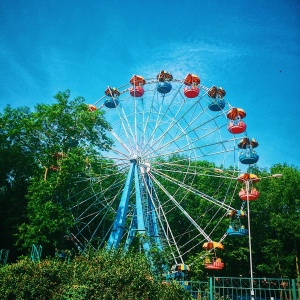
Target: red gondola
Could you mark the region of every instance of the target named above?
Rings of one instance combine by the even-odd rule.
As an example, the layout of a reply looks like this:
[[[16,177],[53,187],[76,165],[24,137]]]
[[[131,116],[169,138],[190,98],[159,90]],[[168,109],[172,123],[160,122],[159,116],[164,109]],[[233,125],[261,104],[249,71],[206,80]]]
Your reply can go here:
[[[194,98],[198,96],[200,91],[200,89],[196,86],[188,86],[190,87],[185,87],[184,90],[184,95],[188,98]]]
[[[144,92],[144,90],[142,86],[134,86],[130,88],[130,95],[134,97],[139,97],[143,96]]]
[[[246,125],[243,121],[239,121],[237,122],[230,122],[228,126],[228,131],[231,133],[235,134],[239,134],[243,133],[246,129]]]
[[[186,86],[184,89],[184,95],[188,98],[194,98],[198,96],[200,91],[200,89],[198,86],[200,83],[200,79],[197,75],[193,74],[189,74],[185,77],[184,82],[184,83]]]
[[[205,262],[205,268],[209,270],[222,270],[224,268],[224,264],[220,258],[214,258],[212,262],[210,261]]]
[[[241,200],[245,201],[250,200],[248,201],[253,201],[257,200],[260,194],[258,190],[252,186],[254,185],[252,184],[259,182],[259,179],[257,175],[249,173],[243,173],[245,174],[241,174],[238,178],[238,181],[243,183],[245,187],[243,187],[239,193],[239,196]]]
[[[228,126],[228,131],[234,134],[238,134],[243,133],[246,129],[247,126],[246,125],[242,120],[246,115],[245,111],[243,109],[237,108],[232,108],[227,114],[227,118],[230,120]]]
[[[260,194],[258,190],[256,188],[252,188],[247,195],[247,191],[245,189],[241,189],[240,193],[239,191],[239,196],[241,200],[245,201],[250,200],[248,201],[253,201],[257,200]]]
[[[138,75],[134,75],[130,80],[130,83],[134,86],[132,87],[131,87],[129,91],[131,96],[135,97],[139,97],[143,96],[144,92],[144,90],[143,86],[146,82],[144,78],[142,76]]]

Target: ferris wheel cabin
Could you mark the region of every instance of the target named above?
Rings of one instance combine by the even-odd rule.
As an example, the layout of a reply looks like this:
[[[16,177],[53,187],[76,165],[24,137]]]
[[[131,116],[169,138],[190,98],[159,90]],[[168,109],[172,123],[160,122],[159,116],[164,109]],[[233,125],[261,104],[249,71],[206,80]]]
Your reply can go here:
[[[116,88],[112,87],[108,87],[105,91],[105,94],[107,97],[104,103],[104,105],[108,108],[116,108],[118,105],[119,104],[118,97],[120,94],[120,93]]]
[[[246,118],[246,114],[244,110],[239,108],[233,108],[227,113],[227,117],[229,121],[228,128],[228,130],[230,133],[237,134],[243,133],[246,129],[247,126],[246,125],[242,120],[245,116]]]
[[[212,261],[208,260],[205,262],[205,268],[209,270],[222,270],[224,268],[224,264],[221,259],[222,258],[214,258]]]
[[[242,226],[238,228],[235,228],[231,226],[227,229],[227,232],[228,236],[235,237],[241,237],[248,236],[248,230],[246,229]]]
[[[219,88],[215,87],[217,86],[213,86],[207,93],[210,98],[212,98],[212,102],[208,106],[211,111],[221,111],[225,106],[225,102],[223,98],[226,94],[225,89],[224,91],[221,87]]]
[[[241,189],[240,193],[239,191],[239,196],[241,200],[246,201],[253,201],[257,200],[260,194],[258,190],[256,188],[252,188],[247,194],[247,191],[245,189]]]
[[[239,157],[240,162],[243,164],[254,164],[258,161],[259,157],[259,155],[255,152],[254,147],[255,149],[258,145],[258,142],[254,139],[250,140],[248,137],[244,137],[238,145],[239,148],[243,150],[242,151]]]
[[[142,97],[144,94],[144,90],[143,86],[146,82],[144,78],[143,77],[138,75],[134,75],[130,80],[130,82],[132,85],[132,86],[129,91],[131,96],[136,97]]]
[[[216,249],[223,250],[224,248],[223,244],[219,242],[209,241],[210,242],[205,242],[203,245],[203,249],[205,249],[209,251],[214,251],[214,256],[211,261],[210,257],[206,257],[205,264],[205,268],[211,270],[219,270],[223,269],[224,265],[224,264],[221,260],[221,258],[218,258],[216,255]]]
[[[248,235],[248,230],[246,230],[244,226],[241,223],[241,219],[247,216],[244,210],[230,210],[227,215],[229,218],[230,216],[230,224],[228,230],[227,228],[227,232],[228,236],[235,237],[243,237]]]
[[[257,200],[260,194],[259,191],[252,185],[260,181],[257,175],[249,173],[244,173],[239,176],[238,181],[243,183],[243,186],[239,193],[239,196],[241,200],[246,201],[253,201]]]
[[[162,94],[166,94],[170,92],[172,90],[172,86],[170,82],[173,78],[173,76],[169,73],[165,71],[161,71],[157,76],[158,83],[157,84],[157,91]]]
[[[200,91],[200,88],[198,87],[200,84],[200,79],[197,75],[193,74],[189,74],[185,77],[184,82],[184,83],[186,86],[184,89],[184,95],[188,98],[194,98],[198,96]]]
[[[175,264],[177,265],[173,265],[171,269],[172,275],[173,278],[179,280],[185,280],[183,279],[187,277],[189,270],[190,272],[190,267],[188,265],[184,264]]]
[[[130,95],[133,97],[142,97],[144,93],[144,88],[140,86],[134,86],[130,88]]]
[[[213,103],[209,104],[209,109],[212,111],[222,111],[220,110],[224,109],[225,105],[225,101],[222,99],[217,99],[213,101],[211,102]]]
[[[162,94],[166,94],[170,92],[172,89],[172,85],[168,82],[158,82],[157,87],[157,91]]]

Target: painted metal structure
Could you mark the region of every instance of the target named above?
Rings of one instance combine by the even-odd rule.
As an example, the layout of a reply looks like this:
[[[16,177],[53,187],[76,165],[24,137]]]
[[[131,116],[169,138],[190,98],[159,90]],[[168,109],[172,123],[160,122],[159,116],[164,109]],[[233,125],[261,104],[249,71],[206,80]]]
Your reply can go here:
[[[247,300],[251,299],[251,278],[241,277],[209,277],[209,281],[178,281],[187,291],[189,291],[194,299],[209,300]],[[259,300],[298,300],[300,297],[300,279],[278,278],[254,278],[254,299]]]
[[[1,249],[0,252],[0,265],[6,265],[7,263],[9,252],[9,250]]]
[[[30,257],[31,261],[36,262],[34,263],[40,262],[42,253],[42,249],[43,249],[41,245],[36,245],[34,244],[33,243],[31,252]]]
[[[128,249],[135,236],[138,234],[142,244],[143,249],[146,254],[149,254],[151,247],[156,247],[160,250],[162,250],[162,243],[159,234],[160,229],[155,212],[154,206],[152,202],[153,200],[152,184],[151,180],[146,173],[146,167],[139,164],[137,160],[132,160],[118,209],[112,230],[108,239],[107,248],[118,248],[121,240],[124,234],[125,224],[127,216],[130,196],[132,184],[134,183],[136,199],[136,205],[134,213],[128,232],[129,232],[125,243],[125,249]]]
[[[91,246],[96,248],[105,246],[109,249],[123,247],[127,251],[132,244],[136,243],[136,239],[145,253],[149,254],[154,247],[160,251],[167,248],[175,265],[184,265],[190,251],[202,251],[203,243],[217,241],[221,243],[229,233],[223,226],[223,236],[214,236],[216,219],[219,227],[228,211],[235,210],[231,205],[238,184],[237,177],[240,171],[239,158],[238,135],[246,130],[246,125],[242,120],[247,115],[243,109],[232,107],[225,99],[226,92],[223,88],[214,86],[210,88],[202,85],[198,75],[189,73],[182,79],[175,79],[169,72],[161,71],[155,78],[146,79],[139,75],[133,75],[128,84],[118,88],[107,86],[103,96],[95,104],[87,106],[91,114],[98,110],[103,111],[111,127],[107,134],[114,142],[113,146],[101,153],[104,174],[97,174],[94,170],[87,167],[86,178],[79,174],[78,185],[83,187],[77,190],[77,185],[69,192],[70,211],[74,218],[76,228],[72,230],[72,236],[82,251]],[[198,212],[190,212],[187,203],[190,197],[198,203],[203,203],[204,210],[212,217],[203,224]],[[207,249],[207,254],[214,254],[212,263],[207,265],[207,269],[220,270],[224,267],[214,249]],[[206,186],[212,185],[210,191],[198,189],[196,181],[207,181]],[[248,235],[245,229],[235,236]],[[182,226],[173,226],[182,222]],[[223,169],[216,168],[221,164]],[[207,162],[202,165],[201,161]]]

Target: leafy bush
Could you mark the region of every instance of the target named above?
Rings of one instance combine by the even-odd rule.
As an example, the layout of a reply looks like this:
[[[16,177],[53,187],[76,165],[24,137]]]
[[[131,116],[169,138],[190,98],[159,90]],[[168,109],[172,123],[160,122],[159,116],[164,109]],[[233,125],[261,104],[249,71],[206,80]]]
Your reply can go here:
[[[62,261],[54,258],[42,260],[40,263],[35,264],[27,258],[21,260],[16,263],[3,267],[0,273],[0,289],[1,299],[55,299],[59,300],[66,299],[147,299],[190,299],[190,294],[183,290],[176,282],[165,284],[158,278],[153,278],[148,262],[143,254],[135,253],[124,254],[119,251],[108,251],[102,250],[96,253],[92,253],[85,256],[81,255],[77,256],[71,261]]]

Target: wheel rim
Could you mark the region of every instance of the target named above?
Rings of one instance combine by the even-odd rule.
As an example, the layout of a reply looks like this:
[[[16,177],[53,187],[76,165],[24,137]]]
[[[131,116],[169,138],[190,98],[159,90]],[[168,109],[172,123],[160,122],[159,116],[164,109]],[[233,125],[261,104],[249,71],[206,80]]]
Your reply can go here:
[[[232,209],[231,204],[236,191],[238,163],[237,138],[227,130],[228,121],[226,115],[231,106],[225,101],[226,107],[218,111],[210,111],[209,107],[213,100],[207,94],[209,88],[199,84],[200,93],[196,98],[190,99],[184,96],[184,80],[172,80],[172,90],[165,94],[157,92],[157,80],[150,79],[144,86],[144,94],[140,97],[130,96],[130,84],[119,90],[120,96],[113,102],[118,104],[111,107],[105,105],[108,96],[102,97],[95,105],[100,109],[105,111],[105,116],[112,128],[109,133],[115,144],[108,151],[100,153],[104,173],[98,174],[91,170],[86,173],[85,189],[73,196],[75,204],[69,207],[77,226],[71,231],[82,249],[90,245],[95,248],[104,246],[109,239],[116,217],[126,178],[133,161],[138,168],[140,183],[146,185],[148,196],[153,205],[151,211],[144,209],[145,216],[155,211],[158,225],[161,244],[162,248],[171,247],[171,256],[175,263],[183,263],[189,253],[201,250],[203,242],[209,240],[222,240],[226,231],[223,220],[227,210]],[[133,184],[129,191],[128,209],[123,233],[124,237],[130,231],[132,219],[135,215],[137,186]],[[222,171],[231,168],[230,172]],[[151,193],[148,186],[150,181]]]

